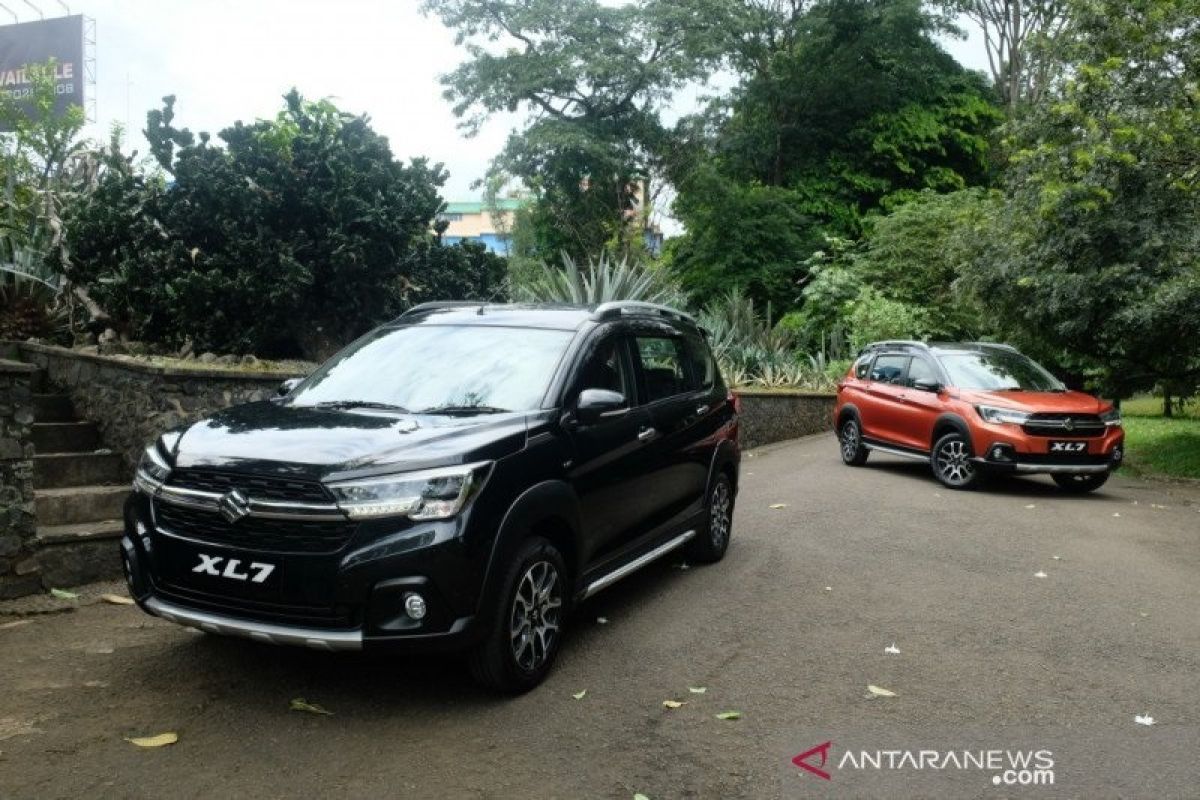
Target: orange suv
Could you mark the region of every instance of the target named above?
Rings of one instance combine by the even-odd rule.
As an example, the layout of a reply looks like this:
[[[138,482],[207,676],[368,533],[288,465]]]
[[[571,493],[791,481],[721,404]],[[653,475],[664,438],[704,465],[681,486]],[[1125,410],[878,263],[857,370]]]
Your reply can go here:
[[[908,341],[884,341],[867,346],[838,385],[834,422],[844,463],[862,466],[872,450],[928,461],[935,476],[950,489],[974,488],[986,472],[1049,474],[1063,490],[1086,493],[1101,487],[1123,458],[1124,437],[1119,410],[1108,402],[1067,388],[1040,365],[1008,345],[984,343],[924,343]]]

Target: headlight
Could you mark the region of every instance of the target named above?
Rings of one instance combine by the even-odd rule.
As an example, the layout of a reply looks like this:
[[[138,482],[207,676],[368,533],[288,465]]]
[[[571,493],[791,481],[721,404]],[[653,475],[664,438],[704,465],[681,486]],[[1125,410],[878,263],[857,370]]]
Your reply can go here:
[[[1100,415],[1101,420],[1109,427],[1118,426],[1122,424],[1122,418],[1120,410],[1114,407]]]
[[[152,444],[143,452],[135,472],[134,487],[151,495],[158,490],[170,475],[171,469],[169,465],[160,453],[156,444]]]
[[[328,484],[340,508],[353,519],[360,519],[402,515],[414,520],[430,520],[445,519],[456,515],[483,484],[491,467],[491,461],[473,464]]]
[[[975,407],[978,413],[986,422],[993,423],[1006,423],[1020,425],[1025,423],[1031,417],[1030,413],[1007,408],[981,405]]]

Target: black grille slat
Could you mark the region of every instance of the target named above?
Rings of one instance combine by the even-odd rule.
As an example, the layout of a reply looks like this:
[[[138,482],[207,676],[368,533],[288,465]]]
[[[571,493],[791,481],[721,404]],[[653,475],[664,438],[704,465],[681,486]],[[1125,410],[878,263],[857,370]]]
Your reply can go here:
[[[265,476],[228,473],[216,470],[187,468],[174,470],[168,480],[168,485],[189,489],[223,494],[234,489],[239,489],[254,499],[288,502],[327,503],[333,500],[324,487],[317,482]]]
[[[328,521],[308,520],[272,519],[250,516],[231,524],[217,512],[182,507],[159,501],[155,507],[157,521],[170,532],[202,541],[266,552],[330,553],[338,551],[348,543],[357,528],[356,523],[338,519]]]
[[[1088,414],[1048,413],[1038,413],[1031,416],[1023,426],[1023,430],[1030,435],[1064,438],[1086,438],[1102,436],[1108,428],[1098,415]],[[1062,423],[1069,419],[1071,423],[1071,430],[1066,429]]]

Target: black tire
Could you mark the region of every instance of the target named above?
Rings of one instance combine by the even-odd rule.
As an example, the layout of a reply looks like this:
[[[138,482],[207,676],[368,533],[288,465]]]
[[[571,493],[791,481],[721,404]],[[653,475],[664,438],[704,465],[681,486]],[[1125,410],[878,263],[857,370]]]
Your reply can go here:
[[[560,646],[565,622],[570,606],[571,590],[565,561],[552,543],[542,537],[531,537],[522,543],[506,570],[486,637],[469,655],[469,666],[476,681],[488,688],[510,694],[525,692],[537,686],[549,673]]]
[[[1052,477],[1055,483],[1063,490],[1068,493],[1081,494],[1091,492],[1103,486],[1109,478],[1111,473],[1107,472],[1092,474],[1053,474]]]
[[[945,487],[956,490],[967,490],[975,488],[981,483],[982,479],[980,471],[971,460],[973,453],[969,439],[961,433],[954,431],[943,436],[937,440],[930,455],[930,465],[934,475]]]
[[[688,559],[700,563],[714,563],[720,561],[727,551],[732,531],[732,523],[734,503],[734,495],[732,483],[728,475],[721,473],[717,478],[709,492],[706,503],[707,509],[707,517],[703,529],[689,543],[686,552]]]
[[[840,453],[844,463],[851,466],[860,466],[866,463],[870,450],[863,444],[861,428],[857,418],[849,415],[842,423],[838,432]]]

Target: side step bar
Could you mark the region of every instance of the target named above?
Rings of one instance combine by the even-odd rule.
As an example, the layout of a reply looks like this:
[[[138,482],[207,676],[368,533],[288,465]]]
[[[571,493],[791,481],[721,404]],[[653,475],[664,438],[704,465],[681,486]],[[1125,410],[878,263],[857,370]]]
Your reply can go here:
[[[679,547],[695,537],[697,530],[691,529],[679,535],[637,558],[621,566],[589,583],[580,599],[586,599]]]
[[[926,454],[922,454],[863,441],[863,446],[871,450],[877,451],[901,457],[924,461],[930,457]]]

